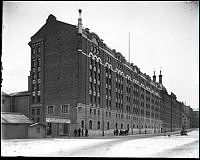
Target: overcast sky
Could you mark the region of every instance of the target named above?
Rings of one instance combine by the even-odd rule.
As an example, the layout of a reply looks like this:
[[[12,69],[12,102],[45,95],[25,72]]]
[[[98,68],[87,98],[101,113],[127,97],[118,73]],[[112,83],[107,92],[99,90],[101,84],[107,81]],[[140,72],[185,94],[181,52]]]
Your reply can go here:
[[[178,100],[185,102],[193,108],[199,108],[199,29],[199,24],[198,20],[199,14],[199,6],[193,3],[179,2],[134,2],[118,1],[114,2],[100,1],[93,2],[93,1],[67,1],[53,2],[25,1],[23,2],[3,2],[3,34],[2,49],[3,77],[2,90],[7,93],[28,90],[28,77],[30,69],[30,57],[31,51],[28,45],[31,36],[35,34],[46,22],[48,15],[53,14],[59,20],[70,24],[77,25],[78,19],[78,9],[82,9],[82,20],[84,28],[89,28],[91,32],[95,32],[110,47],[121,53],[128,59],[128,37],[129,31],[131,38],[131,61],[140,68],[142,72],[147,74],[152,77],[154,68],[157,76],[162,68],[163,84],[167,89],[169,93],[172,92],[176,94]]]

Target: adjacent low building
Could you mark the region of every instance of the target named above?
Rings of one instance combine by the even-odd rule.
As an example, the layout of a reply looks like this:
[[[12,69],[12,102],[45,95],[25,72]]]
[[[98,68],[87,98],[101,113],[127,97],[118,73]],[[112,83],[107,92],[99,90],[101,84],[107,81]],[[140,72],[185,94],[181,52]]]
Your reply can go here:
[[[2,133],[1,134],[3,139],[15,139],[24,138],[28,138],[28,126],[32,124],[33,123],[29,118],[24,115],[20,113],[6,112],[2,112],[1,115],[1,129]]]
[[[31,124],[28,128],[28,138],[42,138],[46,137],[46,124],[40,123],[33,123],[35,124]]]

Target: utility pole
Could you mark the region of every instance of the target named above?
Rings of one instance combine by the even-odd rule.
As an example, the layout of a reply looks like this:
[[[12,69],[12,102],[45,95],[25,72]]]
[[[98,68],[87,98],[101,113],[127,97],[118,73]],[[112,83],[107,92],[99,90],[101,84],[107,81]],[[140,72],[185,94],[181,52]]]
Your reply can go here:
[[[130,31],[129,33],[129,64],[130,62]]]
[[[170,95],[171,103],[171,125],[170,123],[171,127],[171,133],[172,131],[172,97]]]
[[[102,124],[103,122],[102,127],[102,136],[104,136],[104,107],[102,110]]]

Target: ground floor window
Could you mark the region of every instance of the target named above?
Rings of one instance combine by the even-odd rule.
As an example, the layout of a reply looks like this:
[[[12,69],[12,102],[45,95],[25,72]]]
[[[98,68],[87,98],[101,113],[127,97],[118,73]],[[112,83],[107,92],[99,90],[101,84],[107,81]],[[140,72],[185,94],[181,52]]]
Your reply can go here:
[[[108,131],[110,127],[109,126],[109,122],[107,122],[107,129]]]
[[[92,129],[92,121],[90,119],[89,124],[89,129]]]
[[[127,129],[129,129],[129,124],[127,124]]]
[[[82,120],[81,123],[81,127],[84,128],[84,120]]]
[[[98,121],[97,124],[97,129],[100,129],[100,121]]]

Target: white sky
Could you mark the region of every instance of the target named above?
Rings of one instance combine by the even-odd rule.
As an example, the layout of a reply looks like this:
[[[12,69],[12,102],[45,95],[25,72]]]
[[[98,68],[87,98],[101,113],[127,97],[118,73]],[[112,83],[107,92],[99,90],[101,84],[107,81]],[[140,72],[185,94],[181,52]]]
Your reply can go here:
[[[97,2],[89,1],[62,1],[58,2],[52,1],[8,2],[3,1],[3,26],[2,49],[3,77],[2,90],[8,93],[19,91],[23,91],[28,89],[28,77],[30,69],[30,47],[27,45],[31,37],[44,25],[49,14],[56,16],[57,20],[76,25],[78,21],[78,8],[82,9],[82,17],[83,27],[89,28],[91,32],[95,32],[107,45],[123,54],[128,61],[128,34],[130,31],[131,37],[131,61],[139,67],[143,73],[146,73],[152,77],[154,68],[158,76],[160,68],[162,69],[163,83],[169,93],[174,91],[178,100],[185,102],[193,108],[199,108],[199,28],[198,18],[199,16],[199,9],[197,5],[183,2],[134,2],[118,1],[114,2],[102,1]]]

